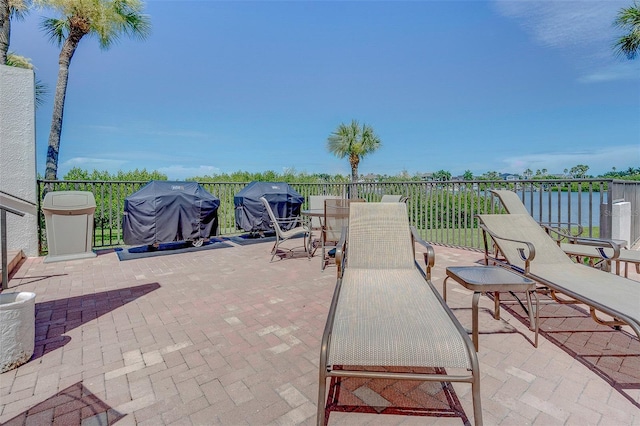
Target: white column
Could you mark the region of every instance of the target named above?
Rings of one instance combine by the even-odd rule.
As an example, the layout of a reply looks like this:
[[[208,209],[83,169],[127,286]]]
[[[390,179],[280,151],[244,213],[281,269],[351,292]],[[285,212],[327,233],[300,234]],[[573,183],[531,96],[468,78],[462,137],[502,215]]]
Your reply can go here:
[[[0,190],[32,203],[37,203],[36,176],[35,108],[35,76],[32,70],[0,65]],[[7,244],[8,250],[21,250],[28,256],[38,256],[37,217],[29,214],[22,217],[7,213]]]

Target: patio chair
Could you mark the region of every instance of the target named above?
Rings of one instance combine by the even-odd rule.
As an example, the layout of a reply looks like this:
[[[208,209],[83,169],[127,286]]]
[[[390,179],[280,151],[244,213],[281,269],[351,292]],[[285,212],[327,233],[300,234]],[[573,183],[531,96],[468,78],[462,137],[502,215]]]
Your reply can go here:
[[[631,327],[640,340],[640,286],[638,282],[580,264],[573,262],[555,242],[529,214],[482,214],[477,216],[484,234],[485,256],[485,263],[493,262],[510,268],[548,288],[554,300],[560,303],[583,303],[589,307],[592,318],[598,323],[616,327],[626,324]],[[495,252],[489,250],[487,233],[501,254],[499,258]],[[597,315],[597,310],[610,316],[613,320],[602,320]],[[572,299],[560,298],[559,293]]]
[[[276,241],[271,251],[272,255],[271,262],[277,253],[278,249],[283,242],[291,238],[302,235],[304,236],[304,249],[307,254],[307,256],[310,260],[310,254],[307,243],[307,238],[310,238],[310,228],[304,223],[300,217],[282,218],[276,218],[274,213],[268,201],[264,197],[260,197],[260,199],[268,213],[271,223],[276,235]],[[295,223],[294,227],[286,231],[282,230],[281,225]],[[291,252],[293,249],[286,249]]]
[[[324,214],[321,238],[321,249],[322,259],[321,270],[324,270],[331,260],[329,253],[329,249],[335,247],[340,239],[343,227],[348,224],[349,214],[349,207],[351,203],[365,202],[365,199],[350,199],[334,198],[334,199],[324,199]]]
[[[322,225],[324,217],[316,216],[311,216],[311,233],[317,231],[321,236],[314,241],[312,234],[310,244],[314,254],[317,247],[321,245],[321,239]],[[318,210],[324,211],[324,200],[329,199],[340,199],[340,196],[326,195],[310,195],[309,198],[309,209],[313,211]]]
[[[386,194],[384,195],[383,195],[380,201],[381,202],[402,202],[406,203],[409,197],[401,195],[398,195]]]
[[[616,274],[620,275],[620,266],[621,262],[625,263],[625,277],[628,277],[628,263],[636,264],[636,269],[640,274],[640,251],[624,249],[625,241],[600,238],[591,238],[582,236],[583,229],[581,225],[573,223],[558,222],[548,223],[539,223],[556,242],[565,253],[581,264],[585,259],[590,266],[599,267],[606,271],[610,271],[612,262],[616,263]],[[499,198],[506,211],[511,214],[530,214],[516,193],[509,190],[490,190],[493,194]],[[570,229],[576,229],[577,233],[572,233]]]
[[[317,424],[325,425],[326,380],[333,377],[358,377],[397,380],[413,380],[443,382],[466,382],[472,385],[474,420],[477,425],[482,424],[479,365],[474,347],[468,335],[430,281],[435,255],[432,247],[421,239],[409,224],[406,204],[401,203],[353,203],[350,208],[349,226],[344,231],[337,248],[336,261],[339,272],[321,343]],[[415,242],[422,244],[426,250],[424,257],[426,273],[415,260]]]

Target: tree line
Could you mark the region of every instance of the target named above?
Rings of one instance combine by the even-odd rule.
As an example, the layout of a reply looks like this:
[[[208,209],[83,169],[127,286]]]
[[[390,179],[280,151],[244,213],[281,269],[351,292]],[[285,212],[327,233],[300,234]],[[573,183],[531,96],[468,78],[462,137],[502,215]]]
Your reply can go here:
[[[260,172],[237,171],[232,173],[224,173],[189,177],[183,180],[201,182],[244,182],[259,181],[297,183],[348,183],[352,181],[352,176],[348,175],[298,172],[294,169],[288,169],[281,173],[271,170]],[[162,172],[136,169],[132,171],[119,171],[115,173],[95,170],[90,171],[75,167],[64,175],[63,180],[68,181],[118,181],[147,182],[151,180],[168,180],[168,176]],[[602,178],[640,181],[640,167],[636,168],[631,167],[624,170],[617,170],[614,166],[611,171],[598,176],[585,175],[574,178]],[[424,174],[409,175],[406,171],[395,175],[376,175],[374,182],[401,182],[424,181]],[[459,178],[466,180],[482,180],[493,181],[503,179],[496,171],[490,171],[478,176],[469,175],[469,171]],[[541,180],[556,179],[567,179],[567,176],[550,175],[542,170],[525,179]],[[433,180],[448,181],[454,178],[449,171],[441,170],[432,174]]]

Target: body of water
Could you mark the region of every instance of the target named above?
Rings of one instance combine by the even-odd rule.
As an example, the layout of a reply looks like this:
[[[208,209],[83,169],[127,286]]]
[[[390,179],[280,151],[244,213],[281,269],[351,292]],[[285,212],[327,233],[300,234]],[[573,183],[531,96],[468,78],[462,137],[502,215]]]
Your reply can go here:
[[[579,224],[583,226],[599,226],[600,222],[600,203],[607,203],[607,196],[606,192],[580,192],[525,192],[524,197],[524,203],[527,209],[536,220],[544,222],[570,222]],[[522,191],[517,191],[522,201]]]

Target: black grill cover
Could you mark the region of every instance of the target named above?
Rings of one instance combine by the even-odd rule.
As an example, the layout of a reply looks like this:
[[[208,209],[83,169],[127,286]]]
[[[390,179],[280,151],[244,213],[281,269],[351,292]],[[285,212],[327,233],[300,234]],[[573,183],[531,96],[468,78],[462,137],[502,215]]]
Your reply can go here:
[[[274,213],[277,218],[287,218],[296,217],[300,215],[301,206],[304,201],[304,197],[298,193],[286,183],[262,182],[255,181],[249,184],[234,196],[236,228],[249,232],[268,231],[273,229],[270,225],[270,220],[267,212],[259,198],[264,196],[269,203]],[[291,224],[288,226],[282,226],[283,231],[290,229],[296,224]]]
[[[211,194],[196,182],[152,181],[125,199],[124,205],[123,228],[123,237],[125,244],[131,245],[140,244],[151,244],[176,241],[183,241],[204,239],[216,234],[218,226],[217,211],[221,201]]]

